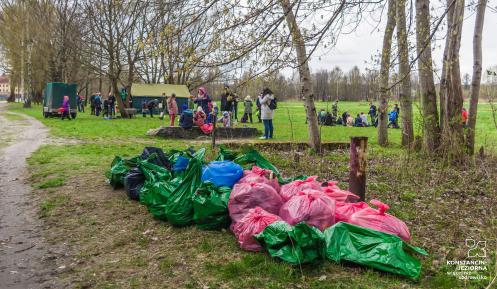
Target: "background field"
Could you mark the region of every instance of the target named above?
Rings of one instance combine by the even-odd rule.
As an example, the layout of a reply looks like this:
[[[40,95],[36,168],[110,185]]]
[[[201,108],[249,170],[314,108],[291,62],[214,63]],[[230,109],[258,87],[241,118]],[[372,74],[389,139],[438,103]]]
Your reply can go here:
[[[348,141],[351,135],[365,135],[371,137],[368,161],[368,176],[367,199],[378,198],[391,206],[390,212],[405,221],[411,230],[413,244],[425,248],[431,255],[422,259],[423,273],[418,282],[358,266],[326,262],[298,267],[293,267],[273,259],[262,253],[253,253],[240,250],[234,237],[229,231],[215,232],[202,231],[192,227],[178,229],[152,218],[144,206],[128,200],[123,190],[112,190],[103,176],[115,155],[130,156],[140,153],[144,146],[151,145],[166,149],[206,146],[201,142],[159,139],[145,136],[146,131],[164,122],[148,118],[106,120],[79,113],[77,120],[42,119],[41,106],[26,110],[15,104],[9,108],[36,117],[49,127],[54,138],[50,144],[44,146],[30,158],[30,180],[40,201],[39,214],[47,226],[46,238],[55,245],[66,248],[57,260],[63,280],[72,287],[83,288],[334,288],[481,288],[488,284],[486,280],[462,282],[446,274],[455,268],[445,265],[446,260],[458,260],[465,257],[466,251],[464,240],[469,237],[488,241],[488,248],[495,248],[495,228],[497,224],[497,159],[490,157],[484,160],[477,160],[465,167],[453,168],[405,153],[399,148],[400,130],[389,129],[391,144],[387,149],[375,145],[376,129],[370,128],[322,127],[323,141]],[[300,174],[317,175],[324,180],[337,180],[342,187],[347,188],[348,170],[348,152],[339,150],[318,156],[309,151],[285,151],[267,150],[262,153],[288,176]],[[292,134],[287,119],[291,118],[294,130],[293,140],[305,140],[307,132],[302,104],[296,102],[280,103],[275,120],[276,140],[292,140]],[[496,130],[492,126],[489,106],[482,104],[479,115],[478,144],[496,144]],[[341,102],[340,111],[346,110],[355,114],[367,110],[368,104]],[[488,255],[488,271],[482,273],[490,277],[495,268],[495,251]],[[213,159],[217,151],[208,150],[207,159]],[[326,107],[327,103],[319,103],[317,107]]]

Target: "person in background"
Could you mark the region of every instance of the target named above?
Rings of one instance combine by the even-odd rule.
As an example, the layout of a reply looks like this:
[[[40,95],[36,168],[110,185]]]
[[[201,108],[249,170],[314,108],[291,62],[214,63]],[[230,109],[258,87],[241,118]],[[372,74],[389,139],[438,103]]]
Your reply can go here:
[[[245,98],[244,103],[244,114],[243,118],[247,121],[250,120],[250,123],[253,123],[252,111],[253,103],[250,96],[248,94]]]
[[[274,112],[269,106],[270,102],[274,99],[274,96],[272,92],[269,88],[264,88],[261,95],[258,97],[261,105],[261,118],[264,124],[264,130],[265,128],[264,136],[260,137],[260,139],[268,139],[273,138],[273,134],[274,130],[273,123]]]
[[[82,112],[85,110],[82,108],[83,106],[82,96],[77,95],[76,98],[77,102],[77,106],[78,112]]]
[[[354,122],[354,127],[362,127],[364,126],[362,122],[362,118],[361,118],[360,114],[357,114],[357,115]]]
[[[228,111],[224,111],[223,113],[223,117],[222,119],[223,123],[223,127],[231,127],[231,120],[230,113]]]
[[[233,109],[233,98],[234,96],[228,84],[224,84],[224,91],[222,95],[221,96],[221,111],[227,111],[231,112]]]
[[[469,115],[466,109],[463,106],[462,111],[462,124],[465,129],[467,127],[468,117]]]
[[[233,100],[232,98],[232,103],[234,119],[237,121],[238,121],[238,107],[239,99],[237,95],[236,94],[232,94]]]
[[[167,100],[167,108],[170,118],[170,125],[171,127],[174,126],[175,118],[177,114],[178,116],[178,106],[176,100],[176,96],[173,92],[170,97]]]
[[[103,112],[102,116],[106,119],[110,118],[109,117],[109,113],[110,109],[109,110],[110,104],[109,106],[109,101],[108,99],[104,99],[103,102]]]
[[[115,112],[116,98],[110,91],[109,94],[108,98],[109,112],[109,116],[111,117],[115,117]]]
[[[95,98],[95,115],[98,116],[99,116],[102,109],[102,99],[101,94],[102,93],[98,92]]]
[[[325,109],[321,109],[318,114],[318,124],[320,125],[324,125],[326,117],[326,113]]]
[[[394,104],[394,108],[392,109],[396,110],[397,114],[398,117],[400,114],[400,109],[398,105],[399,104]]]
[[[354,121],[353,117],[349,114],[347,112],[346,122],[346,126],[349,127],[353,127],[354,125]]]
[[[62,115],[61,120],[64,120],[64,118],[69,118],[67,119],[71,120],[70,113],[70,107],[69,96],[65,95],[63,98],[62,109]]]
[[[147,104],[147,108],[149,112],[151,118],[153,118],[153,113],[154,109],[158,107],[159,101],[158,99],[152,99],[154,100],[150,100]]]
[[[257,115],[259,124],[260,123],[262,122],[261,117],[261,110],[260,97],[257,97],[256,101]]]
[[[193,117],[193,123],[198,126],[200,127],[200,126],[204,125],[206,120],[207,120],[207,117],[202,107],[203,106],[199,106],[196,111],[194,116]]]
[[[90,103],[91,115],[95,115],[95,102],[96,94],[92,94],[90,97]]]
[[[399,128],[398,123],[398,110],[394,107],[390,113],[389,114],[389,122],[387,127],[389,128],[391,127],[395,128]]]
[[[217,116],[219,113],[219,109],[216,102],[212,101],[212,110],[210,114],[210,118],[209,119],[210,123],[213,123],[217,121]]]
[[[144,99],[142,102],[142,116],[145,117],[146,117],[147,109],[147,101]]]
[[[201,107],[204,114],[206,115],[210,114],[211,110],[209,108],[211,102],[211,98],[210,97],[207,93],[205,88],[204,87],[200,87],[198,90],[198,94],[196,98],[194,99],[194,103]]]
[[[338,100],[336,100],[332,106],[332,115],[336,118],[338,118]]]
[[[369,127],[368,118],[367,120],[367,115],[363,112],[362,111],[360,115],[362,122],[363,126],[367,127],[368,125]]]
[[[342,115],[342,122],[344,126],[348,125],[348,119],[349,115],[347,111],[345,111]]]
[[[189,109],[187,104],[183,104],[181,108],[182,110],[179,121],[179,126],[185,129],[191,129],[193,125],[193,111],[190,109]]]
[[[371,119],[371,123],[373,123],[374,124],[377,117],[377,107],[372,103],[374,102],[370,102],[370,106],[369,111],[368,113]]]

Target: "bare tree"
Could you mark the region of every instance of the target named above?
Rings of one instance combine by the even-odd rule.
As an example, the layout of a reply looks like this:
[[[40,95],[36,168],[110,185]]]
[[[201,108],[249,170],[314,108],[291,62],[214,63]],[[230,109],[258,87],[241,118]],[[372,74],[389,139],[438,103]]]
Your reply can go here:
[[[399,59],[399,73],[402,79],[401,84],[402,85],[399,97],[402,110],[402,145],[408,148],[412,144],[414,137],[412,115],[412,106],[411,83],[409,60],[409,46],[407,38],[406,19],[405,8],[406,0],[398,0],[396,6],[397,40]]]
[[[440,128],[438,122],[438,115],[436,91],[433,74],[433,67],[431,50],[430,19],[430,4],[429,0],[416,0],[416,31],[418,58],[418,64],[420,84],[421,108],[422,106],[423,118],[424,143],[428,153],[434,153],[439,146],[440,132]]]
[[[378,117],[378,143],[382,146],[386,146],[388,143],[388,133],[387,129],[388,115],[387,116],[388,110],[389,88],[390,63],[392,39],[396,24],[396,0],[388,0],[388,6],[387,23],[385,28],[381,60],[380,79],[380,101]]]
[[[466,138],[466,142],[467,150],[470,155],[474,155],[475,137],[475,130],[477,115],[477,108],[479,99],[482,69],[482,35],[485,13],[487,4],[487,0],[479,0],[477,5],[476,12],[477,10],[476,16],[473,39],[473,73],[471,85],[471,92],[469,112],[468,127]]]

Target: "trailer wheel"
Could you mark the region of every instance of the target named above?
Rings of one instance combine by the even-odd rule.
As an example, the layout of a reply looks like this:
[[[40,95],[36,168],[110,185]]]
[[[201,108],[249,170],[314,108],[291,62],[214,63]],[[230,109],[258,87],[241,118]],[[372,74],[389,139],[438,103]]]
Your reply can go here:
[[[71,113],[72,120],[73,119],[75,119],[77,115],[77,113]]]
[[[48,118],[49,117],[49,113],[47,112],[43,112],[43,114],[44,118]]]

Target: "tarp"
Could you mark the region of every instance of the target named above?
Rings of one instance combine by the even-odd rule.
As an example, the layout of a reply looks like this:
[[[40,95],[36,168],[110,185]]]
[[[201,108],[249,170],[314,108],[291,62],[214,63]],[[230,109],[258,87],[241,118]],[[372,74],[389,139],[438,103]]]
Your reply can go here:
[[[397,236],[366,228],[342,222],[340,222],[324,231],[324,237],[326,244],[324,254],[328,260],[338,262],[343,261],[347,261],[385,271],[406,276],[413,279],[419,278],[421,269],[420,261],[413,257],[411,253],[417,253],[423,255],[427,255],[426,251],[422,249],[408,244]]]

